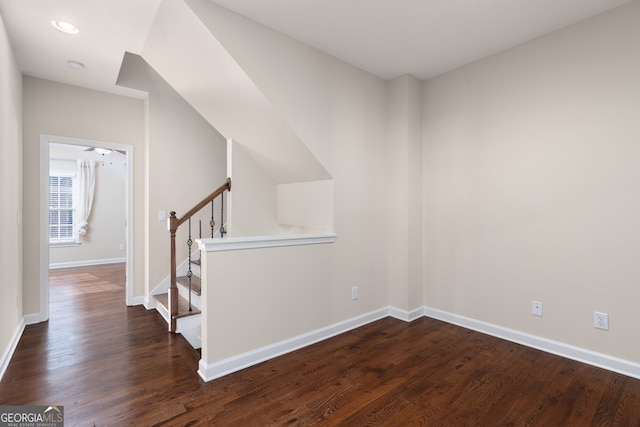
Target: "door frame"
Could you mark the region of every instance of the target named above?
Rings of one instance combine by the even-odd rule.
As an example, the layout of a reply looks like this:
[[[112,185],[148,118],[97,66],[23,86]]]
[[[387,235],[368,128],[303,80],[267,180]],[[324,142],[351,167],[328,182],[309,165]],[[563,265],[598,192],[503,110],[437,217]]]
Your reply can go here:
[[[134,219],[133,176],[134,154],[132,145],[48,135],[42,134],[40,138],[40,253],[39,265],[40,269],[39,275],[40,279],[40,312],[37,321],[42,322],[49,319],[49,249],[48,226],[49,171],[50,165],[50,143],[56,143],[70,145],[78,145],[94,147],[101,147],[124,151],[127,157],[126,162],[125,193],[125,216],[126,280],[125,284],[126,292],[126,305],[136,305],[133,291],[134,287],[134,264],[133,260],[134,248]]]

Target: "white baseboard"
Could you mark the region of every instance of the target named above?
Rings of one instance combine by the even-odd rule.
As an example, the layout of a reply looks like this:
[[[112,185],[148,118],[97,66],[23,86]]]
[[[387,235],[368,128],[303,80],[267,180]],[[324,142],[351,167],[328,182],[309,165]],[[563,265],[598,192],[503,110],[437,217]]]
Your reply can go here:
[[[71,268],[74,267],[81,267],[97,265],[104,265],[111,264],[122,263],[126,262],[126,258],[113,258],[111,259],[101,259],[95,260],[75,261],[71,262],[51,263],[49,265],[49,269]]]
[[[409,311],[388,307],[377,310],[285,340],[210,364],[200,359],[198,373],[204,381],[209,381],[299,349],[389,316],[405,321],[412,321],[424,316],[443,321],[563,357],[625,375],[640,380],[640,364],[627,360],[507,328],[425,306]],[[0,379],[2,378],[26,325],[44,321],[39,314],[31,314],[23,317],[0,361]]]
[[[168,274],[156,287],[151,290],[146,298],[142,297],[143,298],[141,304],[143,304],[146,309],[153,309],[156,307],[155,300],[153,296],[159,294],[167,293],[170,287],[170,277]],[[188,268],[188,259],[185,259],[182,263],[177,266],[176,271],[176,276],[183,276],[187,274]],[[200,251],[196,250],[192,255],[192,259],[198,259]]]
[[[14,353],[18,343],[26,326],[25,319],[23,318],[18,325],[10,341],[8,346],[3,353],[0,362],[0,380],[2,379],[5,373],[11,359]]]
[[[154,296],[160,294],[168,292],[168,285],[165,286],[164,280],[145,297],[141,297],[143,298],[143,303],[144,307],[148,310],[155,309],[157,306]]]
[[[200,359],[198,373],[204,381],[210,381],[265,361],[296,350],[375,321],[388,316],[409,322],[424,316],[429,317],[500,338],[563,357],[635,378],[640,379],[640,364],[601,353],[540,337],[492,324],[424,306],[408,311],[392,307],[387,307],[276,343],[210,364]]]
[[[388,308],[389,316],[390,316],[406,322],[410,322],[424,316],[424,307],[420,307],[410,311],[402,310],[391,306]]]
[[[48,320],[47,318],[40,313],[36,313],[32,314],[26,315],[24,317],[24,321],[25,325],[28,325],[40,323]]]
[[[388,316],[389,312],[389,308],[384,308],[362,315],[322,328],[248,352],[210,364],[201,359],[199,363],[198,375],[205,381],[210,381],[265,361],[291,352],[329,338],[359,327]]]
[[[601,353],[518,331],[458,315],[428,307],[424,307],[424,315],[433,318],[513,342],[573,360],[601,368],[635,378],[640,379],[640,364]]]
[[[136,296],[127,304],[128,306],[145,305],[146,300],[145,297],[141,296]]]

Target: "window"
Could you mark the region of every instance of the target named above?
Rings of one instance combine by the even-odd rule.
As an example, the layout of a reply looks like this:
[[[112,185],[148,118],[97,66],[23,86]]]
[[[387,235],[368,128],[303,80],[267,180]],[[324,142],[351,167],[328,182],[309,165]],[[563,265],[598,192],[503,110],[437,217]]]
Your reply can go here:
[[[70,175],[55,174],[49,177],[49,239],[50,243],[73,243],[77,242],[75,230],[74,211],[74,178]]]

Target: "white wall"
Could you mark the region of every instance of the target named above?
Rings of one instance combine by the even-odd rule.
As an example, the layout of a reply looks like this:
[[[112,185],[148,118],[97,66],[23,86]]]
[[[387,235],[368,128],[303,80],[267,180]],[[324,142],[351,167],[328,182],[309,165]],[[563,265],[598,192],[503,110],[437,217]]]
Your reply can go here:
[[[299,183],[279,184],[277,188],[277,205],[278,223],[284,226],[291,233],[328,233],[333,232],[334,195],[333,188],[333,180],[323,180]]]
[[[217,347],[202,350],[209,364],[390,305],[406,311],[425,306],[638,363],[640,356],[634,337],[634,325],[639,324],[640,266],[634,258],[640,248],[640,190],[638,101],[640,93],[640,61],[634,41],[639,39],[640,4],[634,3],[421,84],[408,75],[387,83],[214,5],[219,25],[211,26],[212,32],[335,179],[335,244],[316,248],[234,251],[213,256],[206,268],[208,275],[223,268],[224,288],[214,285],[215,301],[226,300],[225,313],[242,313],[243,320],[223,332],[209,322],[206,339]],[[593,310],[610,313],[610,332],[593,329]],[[531,316],[531,300],[544,302],[544,317]],[[360,300],[349,301],[351,285],[360,287]],[[259,323],[259,331],[248,328]]]
[[[387,130],[388,150],[386,156],[386,165],[388,174],[386,204],[388,215],[388,224],[385,229],[388,241],[387,249],[389,296],[389,305],[409,312],[423,305],[422,208],[422,110],[421,81],[410,75],[403,75],[387,83],[388,96],[387,105]]]
[[[640,358],[636,327],[640,324],[640,262],[640,143],[640,56],[637,49],[640,38],[640,2],[633,3],[495,56],[427,81],[424,85],[424,228],[425,304],[430,307],[637,362]],[[594,310],[610,313],[610,331],[593,329]],[[531,300],[544,302],[544,317],[531,316]]]
[[[314,247],[238,251],[212,256],[217,266],[206,266],[211,276],[225,265],[218,279],[225,289],[215,286],[225,304],[224,313],[238,313],[227,330],[219,340],[212,336],[207,338],[217,348],[203,349],[203,356],[209,351],[217,357],[225,357],[370,312],[388,304],[386,249],[387,234],[386,181],[386,83],[380,79],[216,6],[202,3],[201,7],[210,6],[211,31],[333,178],[334,210],[333,226],[338,237],[336,243]],[[352,286],[359,287],[359,299],[351,301]],[[233,222],[238,213],[234,205]],[[214,321],[207,324],[215,329]],[[233,187],[232,198],[237,196]]]
[[[634,326],[639,324],[640,239],[639,136],[640,62],[636,42],[640,37],[640,4],[635,2],[553,34],[423,83],[421,107],[415,100],[416,82],[409,77],[389,83],[207,2],[190,0],[190,4],[212,8],[213,33],[333,179],[335,244],[312,247],[227,252],[207,266],[207,274],[221,274],[225,286],[213,288],[228,304],[221,308],[225,321],[235,314],[242,317],[233,328],[215,332],[208,339],[220,347],[202,350],[221,359],[394,304],[407,309],[422,305],[634,361],[640,362]],[[5,186],[4,182],[21,182],[20,127],[20,75],[4,32],[0,31],[1,78],[2,194],[24,203],[24,249],[9,265],[22,265],[22,258],[38,259],[39,172],[33,168],[41,133],[135,145],[144,155],[135,157],[135,295],[142,295],[168,273],[168,251],[165,247],[166,224],[157,221],[157,210],[185,210],[201,198],[198,190],[176,191],[194,183],[187,158],[181,157],[186,145],[222,153],[202,141],[212,141],[209,127],[197,125],[193,141],[183,131],[198,120],[186,106],[167,93],[151,96],[147,103],[28,77],[24,77],[24,191]],[[24,313],[38,312],[38,272],[27,265],[14,275],[17,283],[24,281]],[[0,346],[6,346],[23,312],[8,299],[2,299]],[[11,226],[20,209],[3,223],[3,252],[21,245],[19,225]],[[610,313],[610,332],[592,329],[593,310]],[[530,316],[532,299],[544,302],[544,317]],[[227,177],[211,166],[212,190]],[[359,300],[351,301],[351,286],[359,286]],[[422,147],[416,147],[416,129],[422,129]],[[398,183],[406,183],[408,191],[395,195]],[[10,292],[20,293],[20,285],[5,284]],[[276,182],[266,184],[275,199]],[[414,215],[422,210],[423,222],[418,225]],[[422,194],[422,206],[416,206],[415,193]],[[195,157],[222,159],[207,152]],[[424,248],[420,263],[411,257]],[[396,250],[408,260],[389,255]],[[422,290],[411,285],[423,279]],[[403,235],[392,234],[397,224]],[[422,166],[415,162],[422,150]],[[422,123],[414,122],[421,109]]]
[[[283,230],[277,220],[277,184],[273,177],[267,173],[249,152],[247,147],[237,141],[230,139],[228,143],[228,169],[232,182],[232,194],[229,195],[231,216],[228,230],[230,236],[248,236],[282,234]]]
[[[126,156],[118,152],[114,152],[104,156],[95,151],[87,151],[69,146],[50,145],[50,170],[67,170],[73,173],[77,172],[77,159],[89,159],[96,160],[94,201],[86,235],[81,236],[81,245],[51,246],[49,252],[49,263],[51,267],[75,265],[87,265],[124,260],[126,252],[124,251],[126,239],[125,230],[126,211],[125,207],[126,163]]]
[[[332,244],[319,245],[280,247],[276,248],[205,253],[205,279],[209,279],[207,289],[203,292],[207,323],[202,329],[206,336],[202,352],[203,360],[210,364],[281,341],[336,322],[340,310],[347,308],[349,298],[340,298],[332,285],[334,272],[325,263],[317,261],[331,259]],[[337,300],[344,300],[345,304],[337,304]]]
[[[330,178],[326,171],[273,107],[264,95],[247,76],[216,38],[219,22],[215,16],[216,6],[207,0],[199,4],[203,7],[194,14],[193,5],[182,0],[166,0],[161,3],[141,54],[152,67],[213,126],[226,137],[237,140],[250,149],[251,154],[257,157],[262,167],[279,183],[310,181]],[[185,79],[185,69],[189,74]]]
[[[31,260],[40,260],[39,242],[41,232],[39,223],[40,207],[40,175],[39,168],[40,138],[41,134],[130,145],[134,147],[134,151],[141,154],[134,157],[134,223],[135,228],[134,245],[134,296],[143,296],[144,271],[143,232],[144,170],[144,101],[76,87],[31,77],[25,76],[23,80],[24,164],[24,258]],[[24,264],[24,314],[39,313],[40,278],[38,269],[30,262]]]
[[[0,15],[0,195],[4,204],[0,212],[0,271],[2,271],[2,280],[0,284],[0,291],[3,295],[0,300],[0,376],[2,375],[4,363],[19,327],[23,314],[22,292],[23,276],[21,267],[23,262],[22,241],[23,220],[22,191],[23,187],[22,168],[23,147],[22,142],[22,76],[6,33],[4,23]]]
[[[159,221],[158,211],[176,211],[178,218],[226,182],[226,140],[181,97],[138,55],[126,54],[117,84],[143,90],[149,93],[147,101],[148,145],[145,153],[147,175],[145,179],[147,192],[146,207],[145,247],[147,264],[146,292],[152,290],[170,275],[170,241],[166,221]],[[177,257],[179,263],[187,258],[186,242],[188,237],[186,226],[182,226],[176,235]],[[196,237],[197,226],[195,221],[192,225],[192,237]]]
[[[250,148],[238,141],[229,138],[227,151],[228,155],[228,169],[232,182],[232,191],[229,197],[230,224],[227,228],[229,237],[255,236],[333,232],[333,180],[278,184],[275,178],[266,171],[252,154]]]

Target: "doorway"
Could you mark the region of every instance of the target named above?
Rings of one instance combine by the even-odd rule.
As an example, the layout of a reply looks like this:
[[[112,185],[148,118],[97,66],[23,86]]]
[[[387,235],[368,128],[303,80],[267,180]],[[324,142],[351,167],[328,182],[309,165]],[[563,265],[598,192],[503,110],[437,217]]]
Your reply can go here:
[[[40,174],[41,178],[40,193],[41,206],[40,217],[40,321],[48,320],[50,299],[49,290],[49,269],[52,261],[59,267],[71,267],[125,262],[125,300],[127,305],[133,305],[133,174],[133,147],[129,145],[45,135],[40,136]],[[52,166],[63,169],[65,163],[79,158],[93,158],[96,162],[96,168],[103,168],[103,173],[109,172],[109,168],[122,168],[124,184],[124,194],[119,202],[124,204],[124,214],[111,219],[121,232],[116,242],[110,242],[111,249],[115,246],[117,253],[107,251],[107,255],[92,253],[87,260],[72,261],[66,260],[57,253],[52,257],[50,252],[49,199],[51,194],[49,178]],[[82,244],[82,238],[76,236],[66,242],[67,254]],[[106,240],[105,234],[101,239],[98,232],[99,228],[96,223],[96,229],[93,235],[87,233],[85,248],[90,248],[90,240]],[[73,153],[56,157],[51,153],[66,153]],[[87,228],[91,231],[91,219]],[[96,182],[96,192],[100,188]],[[100,246],[94,245],[94,251]],[[56,247],[55,251],[62,248]],[[74,151],[79,155],[73,155]]]

